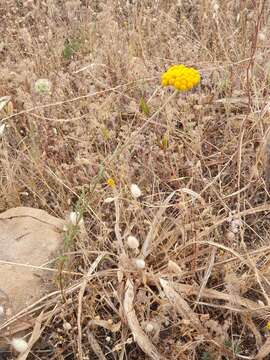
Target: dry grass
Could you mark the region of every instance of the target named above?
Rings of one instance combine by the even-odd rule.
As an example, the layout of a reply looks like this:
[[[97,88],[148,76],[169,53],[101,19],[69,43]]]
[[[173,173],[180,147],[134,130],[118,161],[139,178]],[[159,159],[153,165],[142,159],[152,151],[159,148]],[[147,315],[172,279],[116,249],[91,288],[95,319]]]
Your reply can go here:
[[[63,217],[75,208],[83,214],[85,228],[71,228],[66,234],[64,256],[54,262],[56,290],[17,316],[21,328],[31,333],[35,321],[22,321],[24,314],[32,314],[34,320],[43,311],[31,343],[30,359],[192,359],[196,360],[237,359],[267,359],[270,350],[268,329],[270,278],[269,196],[270,168],[266,148],[269,126],[269,52],[270,10],[268,1],[150,0],[142,2],[118,0],[24,1],[6,0],[0,7],[2,38],[0,42],[1,68],[0,95],[11,95],[13,105],[1,112],[1,118],[8,125],[1,141],[0,210],[21,205],[38,207]],[[197,67],[202,72],[203,80],[199,88],[187,94],[173,94],[159,85],[160,74],[172,63],[183,63]],[[146,268],[139,271],[134,265],[135,254],[125,245],[129,233],[139,238]],[[53,83],[51,95],[36,95],[33,84],[40,78],[47,78]],[[131,183],[138,183],[144,195],[138,201],[132,198],[129,189]],[[110,176],[116,181],[115,189],[108,187],[105,182]],[[10,336],[11,332],[6,326],[1,327],[2,336]],[[114,197],[113,203],[103,203],[107,197]]]

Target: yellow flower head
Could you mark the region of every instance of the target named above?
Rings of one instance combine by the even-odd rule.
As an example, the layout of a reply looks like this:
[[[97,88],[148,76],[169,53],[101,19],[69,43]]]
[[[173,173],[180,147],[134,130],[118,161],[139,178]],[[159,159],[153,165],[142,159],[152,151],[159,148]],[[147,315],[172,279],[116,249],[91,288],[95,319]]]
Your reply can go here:
[[[108,180],[107,178],[107,185],[112,188],[116,187],[115,186],[115,182],[113,178],[109,178]]]
[[[270,322],[267,322],[266,327],[264,327],[268,330],[270,330]]]
[[[199,71],[194,68],[188,67],[182,64],[178,65],[175,65],[170,67],[167,71],[162,74],[162,76],[161,80],[162,86],[172,86],[176,89],[180,91],[186,91],[190,90],[196,86],[197,86],[201,79],[201,77]]]

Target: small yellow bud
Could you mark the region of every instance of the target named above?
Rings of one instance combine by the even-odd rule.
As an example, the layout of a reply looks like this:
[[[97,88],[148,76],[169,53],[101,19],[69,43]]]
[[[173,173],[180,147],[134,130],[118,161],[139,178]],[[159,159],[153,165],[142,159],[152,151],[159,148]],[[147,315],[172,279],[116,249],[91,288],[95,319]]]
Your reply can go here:
[[[112,188],[114,188],[116,184],[115,183],[114,179],[113,178],[109,178],[107,181],[107,185]]]

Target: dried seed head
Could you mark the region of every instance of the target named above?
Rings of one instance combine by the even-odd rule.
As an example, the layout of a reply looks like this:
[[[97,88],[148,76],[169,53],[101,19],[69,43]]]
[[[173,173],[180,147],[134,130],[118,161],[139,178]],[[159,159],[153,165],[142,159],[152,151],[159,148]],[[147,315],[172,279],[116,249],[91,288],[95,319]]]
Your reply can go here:
[[[259,40],[264,41],[268,38],[267,37],[264,29],[263,31],[259,32],[258,35]]]
[[[104,198],[104,203],[107,204],[111,203],[116,199],[113,197],[109,197],[105,199]]]
[[[65,321],[63,324],[63,328],[68,331],[72,329],[72,325],[68,322]]]
[[[231,231],[228,231],[226,235],[227,239],[230,241],[234,241],[235,239],[235,233]]]
[[[145,331],[148,333],[152,332],[154,329],[154,325],[150,322],[148,322],[145,327]]]
[[[130,190],[132,195],[135,199],[140,197],[142,194],[142,193],[139,187],[137,187],[139,186],[135,184],[131,184]]]
[[[138,239],[134,236],[130,235],[131,236],[128,236],[127,240],[127,244],[130,249],[137,249],[139,247],[139,243]]]
[[[139,258],[138,258],[136,259],[135,260],[135,264],[138,269],[144,269],[145,267],[145,261],[143,259]]]
[[[1,124],[0,127],[0,137],[2,137],[4,133],[6,125],[5,124]]]
[[[24,339],[20,338],[13,338],[11,342],[12,347],[18,352],[21,353],[25,352],[27,350],[28,346],[27,342]]]
[[[76,226],[78,225],[82,225],[83,221],[83,219],[82,219],[80,214],[77,212],[71,212],[69,215],[69,220],[72,225]]]
[[[239,219],[234,219],[231,223],[231,231],[235,234],[237,234],[239,231],[242,224],[241,220]]]

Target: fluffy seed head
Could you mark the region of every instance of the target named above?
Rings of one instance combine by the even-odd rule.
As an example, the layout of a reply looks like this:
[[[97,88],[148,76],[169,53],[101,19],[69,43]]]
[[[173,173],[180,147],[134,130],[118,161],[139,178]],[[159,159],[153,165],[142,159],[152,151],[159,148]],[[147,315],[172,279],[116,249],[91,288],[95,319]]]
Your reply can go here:
[[[175,65],[170,67],[167,71],[162,74],[162,78],[161,80],[162,86],[172,86],[177,90],[182,91],[186,91],[190,90],[196,86],[197,86],[201,79],[201,77],[199,71],[194,68],[190,67],[190,68],[182,64],[178,65]]]
[[[130,235],[131,236],[128,236],[127,240],[127,244],[130,249],[137,249],[139,247],[139,243],[138,239],[134,236]]]
[[[213,5],[213,10],[216,14],[218,12],[219,8],[219,7],[218,3],[214,2]]]
[[[104,203],[107,204],[112,203],[115,199],[113,197],[109,197],[105,199],[104,198]]]
[[[3,136],[5,129],[6,125],[5,124],[1,124],[0,127],[0,137]]]
[[[142,194],[142,193],[138,185],[134,184],[131,184],[130,190],[133,197],[135,198],[139,198]]]
[[[71,330],[72,326],[70,323],[65,321],[63,324],[63,328],[67,331]]]
[[[259,40],[264,41],[265,41],[267,37],[265,33],[266,32],[259,32],[258,36]]]
[[[135,259],[135,264],[138,269],[144,269],[145,267],[145,261],[142,259],[139,258]]]
[[[21,353],[25,352],[27,350],[28,346],[27,342],[24,339],[20,338],[13,338],[11,342],[12,347],[18,352]]]
[[[5,311],[3,306],[0,305],[0,316],[4,315]]]
[[[83,221],[83,220],[84,219],[80,218],[80,214],[77,212],[71,212],[69,215],[69,220],[71,224],[75,226],[78,225],[82,225]]]
[[[154,329],[154,325],[150,322],[148,323],[147,323],[145,327],[145,331],[148,333],[152,332]]]

